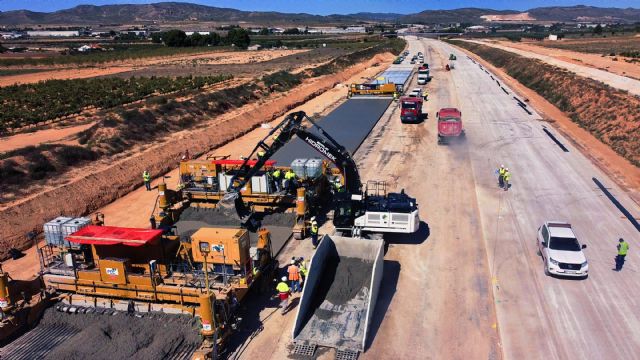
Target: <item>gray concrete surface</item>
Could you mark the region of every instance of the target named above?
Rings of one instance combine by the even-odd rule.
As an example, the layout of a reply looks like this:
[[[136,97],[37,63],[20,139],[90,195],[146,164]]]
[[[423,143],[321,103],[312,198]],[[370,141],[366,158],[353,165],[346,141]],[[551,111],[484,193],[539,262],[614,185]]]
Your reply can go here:
[[[383,98],[356,98],[346,101],[329,114],[316,122],[339,143],[343,146],[352,154],[356,151],[389,105],[391,99],[387,97]],[[300,139],[295,138],[276,153],[272,158],[280,165],[285,166],[289,166],[293,160],[300,158],[324,158],[321,154]],[[319,134],[317,130],[311,129],[314,134]]]
[[[527,115],[509,95],[504,94],[489,76],[465,56],[458,56],[453,82],[465,120],[469,149],[483,232],[488,254],[503,351],[506,359],[637,359],[640,352],[640,290],[637,285],[640,240],[638,232],[592,181],[592,177],[599,178],[634,216],[640,216],[640,208],[608,176],[595,166],[568,141],[552,129],[553,134],[570,150],[564,153],[543,131],[544,124],[537,113]],[[590,277],[584,281],[569,280],[544,276],[542,262],[536,250],[536,230],[546,220],[563,220],[572,223],[581,242],[589,246],[585,251],[590,267]],[[612,271],[618,237],[626,238],[631,248],[623,272]],[[507,192],[498,189],[493,171],[502,163],[511,169],[513,187]],[[451,52],[453,47],[440,42],[424,41],[445,54]],[[588,68],[587,75],[597,79],[602,71]],[[614,78],[618,75],[606,73],[607,77]]]
[[[606,71],[593,68],[588,66],[580,65],[557,59],[553,57],[539,54],[532,52],[505,46],[486,41],[468,40],[472,42],[485,45],[511,52],[522,56],[541,60],[547,63],[570,71],[578,75],[596,80],[618,89],[627,91],[636,95],[640,95],[640,81],[635,79],[619,75]]]

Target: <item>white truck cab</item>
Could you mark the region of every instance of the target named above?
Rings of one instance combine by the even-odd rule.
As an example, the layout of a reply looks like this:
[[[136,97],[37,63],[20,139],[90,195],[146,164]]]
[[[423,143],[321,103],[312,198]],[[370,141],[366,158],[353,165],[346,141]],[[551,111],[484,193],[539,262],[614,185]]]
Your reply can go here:
[[[423,96],[423,92],[421,88],[415,88],[411,90],[411,92],[407,95],[410,97],[415,97],[422,98]]]
[[[579,243],[570,223],[555,221],[547,221],[538,229],[537,242],[538,248],[544,264],[544,271],[546,275],[555,275],[573,277],[580,277],[587,278],[589,269],[587,260],[583,252],[586,246]]]

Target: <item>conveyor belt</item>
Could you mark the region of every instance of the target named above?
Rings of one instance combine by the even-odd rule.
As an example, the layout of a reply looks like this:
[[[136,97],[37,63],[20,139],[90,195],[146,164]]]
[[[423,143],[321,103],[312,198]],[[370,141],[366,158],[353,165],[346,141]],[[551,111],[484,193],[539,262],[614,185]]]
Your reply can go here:
[[[392,100],[391,98],[355,98],[348,100],[322,119],[316,122],[339,143],[343,146],[352,154],[356,151],[371,131],[388,107]],[[320,154],[300,139],[295,138],[276,153],[272,158],[281,166],[289,166],[293,160],[300,158],[323,158]],[[311,131],[317,134],[317,130],[313,129]]]

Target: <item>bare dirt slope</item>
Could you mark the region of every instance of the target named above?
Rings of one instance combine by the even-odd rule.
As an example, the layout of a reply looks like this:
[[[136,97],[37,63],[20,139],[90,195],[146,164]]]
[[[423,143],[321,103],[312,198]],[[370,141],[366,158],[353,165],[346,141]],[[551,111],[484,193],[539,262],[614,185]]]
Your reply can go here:
[[[633,359],[640,350],[640,337],[634,335],[640,330],[640,316],[633,311],[640,293],[634,284],[640,257],[630,252],[623,272],[612,271],[618,238],[623,237],[633,246],[640,246],[636,229],[594,184],[593,176],[603,182],[623,206],[634,215],[640,213],[640,208],[623,189],[617,186],[609,173],[599,169],[564,136],[559,134],[529,105],[529,115],[514,100],[511,88],[502,84],[510,94],[505,93],[496,85],[495,74],[487,73],[460,52],[456,67],[452,74],[466,120],[467,138],[471,153],[471,167],[475,181],[483,236],[487,245],[502,346],[507,359],[564,359],[572,357],[594,359],[606,358]],[[573,280],[546,276],[543,271],[543,264],[537,253],[536,237],[539,226],[547,220],[559,220],[571,223],[580,241],[588,246],[585,252],[589,265],[589,279]],[[513,173],[511,190],[505,192],[497,187],[494,169],[504,163]],[[564,151],[543,132],[545,125],[568,150]],[[444,53],[458,51],[447,44],[432,42]]]
[[[94,121],[81,125],[46,129],[33,132],[24,133],[0,138],[0,153],[28,146],[35,146],[44,143],[56,142],[63,141],[66,137],[71,137],[89,128],[94,125]]]
[[[533,52],[486,41],[467,40],[468,41],[490,46],[515,53],[525,57],[538,59],[547,63],[572,72],[578,75],[596,80],[618,89],[623,90],[635,95],[640,95],[640,80],[634,79],[591,67],[560,60],[554,57]]]

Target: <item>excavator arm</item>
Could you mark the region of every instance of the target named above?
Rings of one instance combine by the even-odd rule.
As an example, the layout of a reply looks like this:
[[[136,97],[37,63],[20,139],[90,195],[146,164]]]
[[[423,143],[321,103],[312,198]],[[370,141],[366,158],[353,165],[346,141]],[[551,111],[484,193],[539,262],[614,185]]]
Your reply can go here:
[[[345,178],[345,187],[348,193],[360,193],[362,186],[355,162],[348,151],[302,111],[289,114],[283,121],[270,131],[268,135],[259,142],[245,160],[231,180],[226,194],[220,202],[223,207],[234,204],[237,212],[241,218],[251,214],[245,207],[240,196],[240,191],[252,177],[257,174],[269,159],[279,150],[296,136],[313,148],[333,163],[342,173]],[[306,118],[321,136],[307,130],[302,123]],[[257,153],[261,154],[253,165],[250,161]]]

